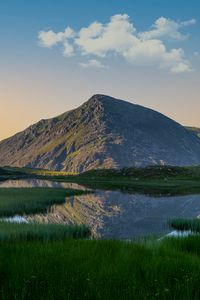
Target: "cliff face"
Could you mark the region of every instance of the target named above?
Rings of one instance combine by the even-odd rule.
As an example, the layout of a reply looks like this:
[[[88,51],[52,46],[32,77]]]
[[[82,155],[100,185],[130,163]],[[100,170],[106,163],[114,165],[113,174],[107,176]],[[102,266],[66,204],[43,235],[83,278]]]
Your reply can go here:
[[[147,108],[103,95],[95,95],[77,109],[72,110],[52,119],[42,120],[10,138],[0,142],[0,166],[8,165],[21,167],[23,166],[80,172],[95,168],[118,168],[132,166],[143,166],[155,164],[186,165],[195,165],[200,163],[200,139],[192,133],[176,122],[157,112]]]

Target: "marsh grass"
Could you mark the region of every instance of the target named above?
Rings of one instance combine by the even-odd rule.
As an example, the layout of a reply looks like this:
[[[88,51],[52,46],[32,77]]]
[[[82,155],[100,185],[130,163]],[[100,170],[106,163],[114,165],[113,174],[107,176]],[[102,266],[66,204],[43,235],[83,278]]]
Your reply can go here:
[[[170,221],[169,220],[169,225],[174,229],[182,231],[189,230],[193,232],[200,233],[200,219],[183,219],[179,218],[181,219],[174,219]]]
[[[118,241],[98,240],[72,240],[44,242],[38,241],[7,243],[1,243],[0,252],[0,298],[4,300],[11,299],[51,299],[68,299],[72,300],[83,299],[99,300],[106,299],[132,299],[141,300],[145,299],[152,300],[156,299],[169,300],[173,299],[190,300],[200,300],[200,237],[196,238],[188,237],[189,238],[178,239],[172,238],[150,244],[128,243]]]
[[[13,216],[17,214],[22,215],[26,214],[30,214],[42,212],[46,212],[49,207],[54,204],[61,204],[65,202],[65,198],[70,196],[77,195],[86,194],[87,192],[79,190],[66,189],[52,188],[0,188],[0,217],[6,217]]]
[[[48,224],[20,223],[21,224],[0,221],[0,242],[10,241],[11,242],[21,241],[40,240],[46,241],[55,240],[63,240],[67,238],[76,238],[74,239],[83,238],[88,238],[90,235],[90,230],[87,226],[81,225]]]

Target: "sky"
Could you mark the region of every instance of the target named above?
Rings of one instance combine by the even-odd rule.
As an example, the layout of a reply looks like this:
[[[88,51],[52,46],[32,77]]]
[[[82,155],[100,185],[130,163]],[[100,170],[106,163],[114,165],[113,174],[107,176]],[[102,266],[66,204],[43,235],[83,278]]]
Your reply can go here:
[[[95,94],[105,94],[154,109],[174,119],[181,124],[200,127],[200,98],[200,0],[75,0],[0,0],[0,126],[0,140],[8,137],[42,119],[53,117],[78,106]]]

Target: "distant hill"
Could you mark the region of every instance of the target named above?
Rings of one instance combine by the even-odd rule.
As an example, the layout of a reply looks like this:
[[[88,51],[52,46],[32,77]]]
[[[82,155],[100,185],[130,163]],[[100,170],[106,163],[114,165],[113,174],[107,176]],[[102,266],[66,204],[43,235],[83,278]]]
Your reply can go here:
[[[10,138],[0,142],[0,167],[5,165],[33,167],[76,172],[86,171],[91,169],[106,168],[120,168],[133,166],[162,165],[175,165],[179,166],[200,164],[200,140],[195,134],[169,118],[155,111],[144,107],[103,95],[95,95],[78,108],[65,113],[52,119],[42,120]]]

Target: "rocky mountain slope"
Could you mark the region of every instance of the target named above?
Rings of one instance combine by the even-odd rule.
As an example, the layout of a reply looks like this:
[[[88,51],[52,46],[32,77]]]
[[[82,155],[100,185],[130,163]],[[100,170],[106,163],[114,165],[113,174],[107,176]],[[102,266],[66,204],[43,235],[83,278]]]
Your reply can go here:
[[[72,110],[52,119],[42,120],[10,138],[0,142],[0,166],[10,165],[11,166],[23,166],[80,172],[95,168],[119,168],[131,166],[144,166],[156,164],[185,165],[193,165],[200,164],[200,139],[181,125],[161,114],[150,109],[124,101],[103,95],[95,95],[77,109]]]

